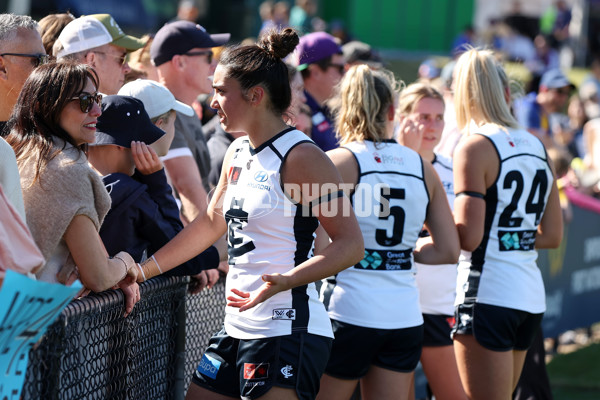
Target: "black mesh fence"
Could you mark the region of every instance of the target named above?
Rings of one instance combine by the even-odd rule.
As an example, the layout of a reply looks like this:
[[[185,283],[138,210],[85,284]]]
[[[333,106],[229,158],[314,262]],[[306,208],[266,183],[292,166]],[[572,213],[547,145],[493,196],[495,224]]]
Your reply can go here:
[[[22,394],[22,399],[182,399],[210,336],[220,329],[224,316],[224,284],[222,280],[212,288],[194,296],[188,293],[189,278],[172,278],[158,277],[141,285],[141,300],[127,318],[123,318],[123,293],[117,290],[94,294],[71,302],[52,325],[37,346],[32,349]]]

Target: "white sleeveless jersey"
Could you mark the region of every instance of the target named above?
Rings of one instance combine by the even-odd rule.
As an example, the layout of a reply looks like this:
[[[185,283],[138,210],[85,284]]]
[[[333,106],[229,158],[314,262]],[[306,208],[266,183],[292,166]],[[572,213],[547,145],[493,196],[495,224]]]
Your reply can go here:
[[[326,291],[329,296],[328,311],[332,319],[364,327],[383,329],[397,329],[417,326],[423,323],[415,279],[415,271],[412,252],[424,223],[429,200],[429,195],[425,184],[422,160],[417,153],[391,140],[376,144],[371,141],[349,143],[345,146],[356,158],[359,169],[359,182],[352,196],[353,206],[364,238],[365,256],[358,264],[342,271],[329,281]]]
[[[505,307],[533,313],[541,313],[545,311],[545,292],[541,274],[536,264],[537,254],[535,247],[536,231],[545,209],[553,180],[553,176],[547,160],[547,155],[541,142],[534,136],[523,130],[505,130],[493,125],[485,125],[477,132],[492,141],[500,161],[499,173],[496,181],[485,193],[486,210],[483,241],[474,252],[462,252],[459,262],[456,304],[475,302]]]
[[[223,210],[228,228],[228,248],[230,268],[226,280],[226,294],[233,288],[248,292],[255,290],[264,283],[261,278],[262,274],[286,273],[309,258],[314,239],[314,232],[318,225],[317,217],[308,216],[307,209],[291,201],[283,192],[280,171],[288,153],[298,144],[312,141],[300,131],[290,128],[280,133],[254,150],[247,137],[238,138],[230,145],[235,149],[228,173],[228,183],[223,202]],[[226,307],[225,330],[230,336],[240,339],[249,339],[288,335],[294,332],[306,332],[323,336],[333,337],[330,321],[323,305],[318,298],[314,283],[277,294],[259,305],[240,313],[237,308]]]
[[[415,263],[417,270],[416,280],[419,291],[420,304],[423,314],[443,315],[453,315],[454,311],[454,303],[456,295],[457,264],[425,265],[426,264]],[[452,160],[450,158],[436,154],[432,164],[438,175],[444,188],[451,209],[453,209],[454,200],[455,196],[453,182]]]

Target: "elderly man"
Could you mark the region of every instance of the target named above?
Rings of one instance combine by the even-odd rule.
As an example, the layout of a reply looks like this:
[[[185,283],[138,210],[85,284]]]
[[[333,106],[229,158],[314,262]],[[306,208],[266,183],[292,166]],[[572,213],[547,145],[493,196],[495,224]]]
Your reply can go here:
[[[38,24],[31,17],[11,14],[0,14],[0,136],[5,136],[9,132],[5,132],[6,122],[9,118],[25,81],[35,67],[48,61],[48,57],[44,49],[40,35],[37,30]],[[0,160],[3,164],[0,168],[0,183],[6,196],[22,217],[25,219],[25,214],[19,174],[14,153],[11,147],[0,137]]]
[[[141,39],[126,35],[124,33],[112,17],[108,14],[96,14],[87,16],[83,16],[72,21],[65,27],[59,36],[53,48],[53,54],[58,60],[65,59],[72,59],[92,66],[98,74],[100,81],[99,92],[106,95],[116,94],[123,85],[125,80],[125,74],[129,72],[130,68],[126,60],[127,53],[143,47],[144,43]]]
[[[38,26],[37,22],[28,16],[9,14],[0,14],[0,133],[4,136],[5,125],[11,114],[24,82],[35,67],[49,60],[44,49],[40,35],[37,30]]]

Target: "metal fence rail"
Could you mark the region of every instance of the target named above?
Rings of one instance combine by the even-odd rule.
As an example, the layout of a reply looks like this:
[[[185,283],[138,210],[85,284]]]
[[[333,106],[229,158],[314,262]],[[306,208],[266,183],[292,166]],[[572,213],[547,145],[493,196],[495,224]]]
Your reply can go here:
[[[22,395],[24,399],[182,399],[210,336],[221,328],[224,315],[224,285],[221,281],[211,289],[194,296],[188,293],[189,278],[158,277],[140,285],[141,299],[127,318],[123,318],[123,293],[118,290],[93,294],[70,303],[50,327],[42,340],[30,353],[29,363]]]

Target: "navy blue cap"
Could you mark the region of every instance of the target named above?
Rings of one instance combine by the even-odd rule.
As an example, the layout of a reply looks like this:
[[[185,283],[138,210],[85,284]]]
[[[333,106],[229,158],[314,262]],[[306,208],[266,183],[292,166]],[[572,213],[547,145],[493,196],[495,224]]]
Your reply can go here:
[[[569,86],[573,89],[575,87],[565,76],[558,67],[547,71],[542,75],[540,82],[540,87],[547,89],[556,89]]]
[[[206,31],[201,25],[188,21],[177,21],[164,25],[156,34],[150,48],[150,54],[153,64],[157,66],[169,61],[176,55],[182,55],[194,48],[209,48],[221,46],[231,38],[229,33],[216,34],[210,35]]]
[[[149,145],[155,142],[163,136],[165,132],[153,124],[144,108],[143,102],[133,97],[117,95],[104,96],[102,102],[102,114],[97,120],[95,137],[96,137],[94,145],[117,145],[130,149],[132,141],[139,141]]]

